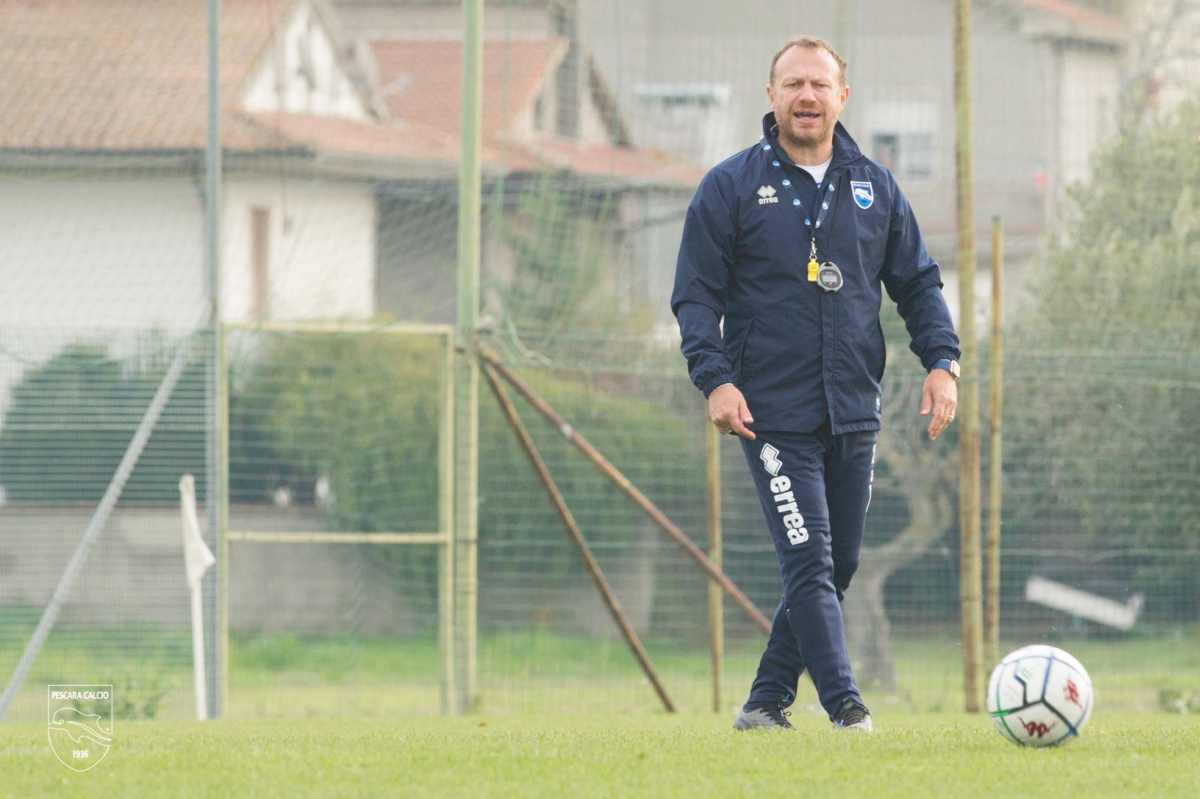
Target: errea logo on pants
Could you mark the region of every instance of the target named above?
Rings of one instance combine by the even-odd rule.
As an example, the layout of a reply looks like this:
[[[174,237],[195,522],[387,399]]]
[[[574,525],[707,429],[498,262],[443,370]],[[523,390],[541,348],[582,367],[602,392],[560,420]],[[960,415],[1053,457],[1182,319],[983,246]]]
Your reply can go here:
[[[781,514],[789,542],[793,545],[804,544],[809,538],[809,533],[804,525],[804,518],[799,512],[791,487],[790,477],[779,474],[782,467],[778,449],[769,444],[765,444],[759,454],[765,470],[772,476],[769,486],[777,507],[777,512]]]
[[[766,471],[773,476],[778,475],[783,463],[778,459],[779,450],[768,443],[764,445],[760,453],[760,458]]]
[[[771,479],[769,486],[777,507],[777,512],[781,514],[789,542],[793,545],[799,545],[805,543],[809,538],[809,533],[804,525],[804,518],[798,511],[798,507],[791,489],[790,479],[785,475],[780,475]]]

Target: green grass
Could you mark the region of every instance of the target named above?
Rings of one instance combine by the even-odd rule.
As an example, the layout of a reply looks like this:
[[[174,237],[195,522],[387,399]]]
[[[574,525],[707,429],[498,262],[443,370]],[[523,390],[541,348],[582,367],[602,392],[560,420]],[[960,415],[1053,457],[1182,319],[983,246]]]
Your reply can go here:
[[[1097,711],[1081,739],[1055,751],[1021,750],[1000,737],[984,717],[961,715],[961,660],[952,637],[895,640],[898,691],[865,690],[880,731],[874,736],[834,735],[821,715],[811,711],[812,689],[806,679],[796,708],[797,732],[736,735],[729,728],[733,707],[742,700],[756,663],[760,641],[731,642],[724,664],[721,713],[713,715],[707,653],[669,641],[647,641],[649,652],[681,714],[665,715],[621,641],[576,638],[535,629],[482,637],[479,650],[480,706],[473,716],[439,718],[438,656],[432,640],[271,635],[236,637],[226,720],[204,724],[182,721],[191,712],[186,642],[147,629],[114,631],[112,636],[57,634],[39,660],[7,724],[0,724],[0,798],[51,796],[542,796],[870,796],[950,799],[985,795],[1069,797],[1200,796],[1200,717],[1159,712],[1156,693],[1162,688],[1200,689],[1200,639],[1195,629],[1149,639],[1054,641],[1088,664],[1097,688]],[[102,682],[111,676],[121,699],[170,687],[155,721],[117,719],[111,754],[92,771],[76,775],[51,755],[44,720],[47,682]]]
[[[430,716],[439,713],[439,661],[433,637],[396,638],[267,634],[236,636],[233,642],[227,716],[233,720],[332,717],[393,719],[402,716]],[[620,640],[571,637],[531,627],[523,631],[483,636],[479,648],[480,711],[495,715],[552,712],[644,713],[656,709],[658,703],[624,644]],[[190,641],[176,633],[156,635],[152,629],[56,633],[40,657],[8,717],[16,721],[36,721],[45,717],[45,684],[67,682],[114,682],[119,697],[142,706],[162,692],[155,717],[168,720],[187,719],[191,712]],[[1152,638],[1053,641],[1082,659],[1095,681],[1099,711],[1159,711],[1159,691],[1174,691],[1188,696],[1200,694],[1200,628]],[[898,683],[894,693],[863,685],[866,698],[873,709],[897,712],[953,712],[961,708],[962,656],[953,637],[898,638],[894,643]],[[650,639],[646,646],[673,701],[685,712],[710,708],[711,682],[707,652],[703,648]],[[743,698],[754,672],[762,641],[731,641],[723,664],[722,697],[726,711]],[[802,705],[814,702],[810,683],[805,679],[799,700]],[[0,671],[7,674],[12,664],[3,662]],[[1005,650],[1027,642],[1012,641]]]
[[[109,756],[88,773],[75,774],[57,762],[48,749],[44,724],[0,725],[0,797],[69,796],[259,796],[584,797],[806,796],[966,797],[990,794],[1034,799],[1038,797],[1194,797],[1200,782],[1200,722],[1193,716],[1099,713],[1080,739],[1056,750],[1022,750],[997,736],[986,719],[955,714],[889,714],[878,714],[876,735],[834,733],[816,714],[796,714],[797,732],[732,733],[728,717],[702,713],[629,715],[560,713],[538,716],[213,722],[117,722]]]

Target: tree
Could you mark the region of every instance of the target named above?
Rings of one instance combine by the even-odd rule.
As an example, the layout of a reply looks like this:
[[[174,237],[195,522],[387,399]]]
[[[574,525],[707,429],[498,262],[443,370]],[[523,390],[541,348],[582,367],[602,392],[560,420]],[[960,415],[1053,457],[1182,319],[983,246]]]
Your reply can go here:
[[[875,684],[889,691],[897,688],[895,664],[891,646],[891,627],[887,613],[885,590],[891,577],[923,557],[946,533],[954,522],[957,471],[953,427],[936,442],[930,442],[925,432],[929,418],[917,415],[923,376],[915,361],[896,365],[885,372],[882,388],[884,426],[877,445],[871,516],[858,569],[844,603],[849,648],[854,658],[857,679],[864,685]],[[885,327],[891,351],[899,350],[906,341],[904,328],[896,313],[889,313]]]
[[[285,488],[303,503],[318,502],[331,530],[425,532],[438,528],[439,344],[402,335],[271,335],[235,375],[231,408],[231,469],[245,485]],[[584,573],[562,530],[562,523],[487,388],[480,401],[480,540],[479,567],[486,599],[505,576],[518,569],[513,558],[533,557],[521,584],[581,578]],[[668,498],[663,507],[672,511],[671,501],[691,507],[703,506],[703,460],[698,449],[703,443],[686,435],[688,424],[673,411],[632,392],[608,393],[587,377],[536,370],[524,378],[635,483],[649,492],[674,488],[658,460],[647,457],[648,441],[665,440],[678,444],[688,489]],[[626,546],[645,533],[643,512],[616,490],[564,438],[517,399],[518,407],[586,537],[598,551]],[[435,597],[437,590],[436,549],[420,546],[366,547],[363,557],[412,597]],[[421,617],[431,625],[437,617],[429,612]],[[238,435],[243,426],[256,436]]]
[[[615,313],[615,303],[611,287],[605,285],[605,277],[611,270],[614,254],[612,219],[615,201],[610,195],[592,193],[558,175],[544,174],[522,191],[514,214],[496,213],[496,219],[502,226],[502,236],[514,258],[512,274],[494,285],[495,296],[500,302],[505,332],[536,352],[555,345],[564,335],[582,328],[601,330]]]
[[[1147,613],[1165,620],[1194,618],[1200,603],[1195,571],[1200,555],[1200,450],[1179,439],[1199,418],[1200,282],[1194,279],[1200,253],[1200,101],[1157,124],[1130,130],[1098,156],[1093,181],[1070,192],[1071,223],[1052,241],[1035,295],[1011,317],[1005,429],[1006,481],[1021,485],[1020,501],[1005,505],[1006,546],[1057,547],[1120,555],[1105,559],[1106,578],[1152,594]],[[897,687],[885,593],[891,580],[928,553],[954,523],[955,470],[950,440],[931,447],[914,412],[917,377],[904,377],[905,363],[885,375],[885,428],[880,437],[873,507],[861,564],[845,603],[848,636],[860,682]],[[904,507],[894,524],[880,524],[880,502]],[[905,339],[892,314],[886,316],[892,350]],[[1021,572],[1039,565],[1026,559],[1012,567],[1010,584],[1022,584]],[[1075,571],[1074,579],[1088,579],[1089,572]],[[872,531],[882,528],[884,536],[872,539]]]
[[[1030,487],[1005,523],[1042,531],[1053,524],[1060,545],[1121,554],[1105,566],[1108,581],[1149,594],[1149,615],[1165,619],[1185,617],[1200,605],[1194,570],[1200,556],[1200,455],[1187,436],[1200,412],[1199,365],[1195,353],[1200,342],[1200,282],[1195,279],[1200,252],[1200,99],[1182,106],[1174,115],[1126,132],[1097,157],[1092,181],[1070,192],[1071,222],[1051,244],[1036,295],[1009,323],[1014,335],[1009,383],[1036,389],[1026,400],[1008,405],[1006,448]]]
[[[1195,81],[1196,62],[1200,62],[1200,0],[1160,0],[1152,9],[1141,9],[1138,15],[1139,25],[1134,37],[1134,45],[1121,88],[1119,122],[1122,132],[1130,132],[1155,123],[1154,111],[1160,89],[1164,83],[1182,84]]]
[[[68,345],[43,363],[29,369],[12,389],[11,402],[0,429],[0,478],[8,501],[32,503],[59,502],[96,502],[104,494],[174,355],[167,342],[152,334],[142,344],[139,356],[118,360],[103,345],[81,342]],[[198,493],[203,497],[205,453],[204,405],[205,365],[201,358],[191,359],[141,454],[121,497],[124,502],[178,503],[178,476],[187,470],[196,473]]]

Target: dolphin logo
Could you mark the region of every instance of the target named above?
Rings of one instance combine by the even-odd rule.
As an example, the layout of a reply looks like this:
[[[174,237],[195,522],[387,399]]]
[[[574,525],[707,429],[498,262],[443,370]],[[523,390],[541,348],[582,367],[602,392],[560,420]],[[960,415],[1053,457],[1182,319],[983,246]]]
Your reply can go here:
[[[112,746],[113,694],[112,685],[50,685],[48,689],[48,715],[47,734],[51,749],[61,763],[74,771],[83,772],[92,768],[105,758]]]
[[[869,181],[854,181],[850,181],[852,197],[859,208],[864,210],[868,209],[873,205],[874,197],[873,184]]]

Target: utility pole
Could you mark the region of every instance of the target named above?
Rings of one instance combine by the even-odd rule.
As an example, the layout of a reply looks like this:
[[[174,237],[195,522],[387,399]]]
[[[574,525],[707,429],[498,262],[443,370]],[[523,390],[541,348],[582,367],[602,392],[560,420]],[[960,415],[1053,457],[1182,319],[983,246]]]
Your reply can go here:
[[[227,630],[227,611],[228,549],[223,537],[227,475],[224,456],[227,418],[223,412],[224,373],[221,298],[220,228],[222,177],[223,172],[220,117],[220,36],[221,0],[208,0],[208,113],[205,166],[205,260],[208,277],[211,337],[206,397],[207,434],[206,447],[206,512],[209,543],[218,554],[217,569],[209,571],[202,583],[205,608],[204,635],[210,643],[205,648],[205,672],[213,677],[208,683],[206,699],[210,718],[218,718],[223,714],[228,675]]]
[[[982,579],[980,549],[980,466],[979,365],[976,341],[974,294],[976,264],[971,92],[971,0],[956,0],[954,24],[954,82],[956,113],[956,171],[959,295],[959,330],[964,368],[957,414],[960,426],[960,576],[961,629],[964,664],[964,704],[966,712],[978,712],[983,691],[982,670]]]
[[[832,28],[833,46],[850,66],[852,71],[854,62],[854,48],[853,33],[855,29],[856,5],[855,0],[833,0],[832,7],[833,13]],[[850,102],[843,110],[840,117],[843,124],[853,129],[854,110],[854,103]],[[847,82],[852,82],[848,75]]]
[[[481,151],[483,56],[483,0],[463,0],[464,22],[461,99],[461,147],[459,178],[456,353],[455,384],[456,402],[455,447],[459,457],[454,517],[455,609],[458,633],[455,650],[459,655],[457,707],[466,713],[476,707],[478,696],[477,673],[478,538],[478,416],[480,376],[475,344],[478,323],[481,221]]]
[[[992,235],[992,273],[989,426],[989,513],[985,552],[987,599],[985,606],[984,643],[986,663],[993,664],[999,661],[1000,594],[1000,553],[1002,510],[1002,474],[1003,374],[1003,295],[1004,241],[1002,221],[998,215],[993,218]]]

